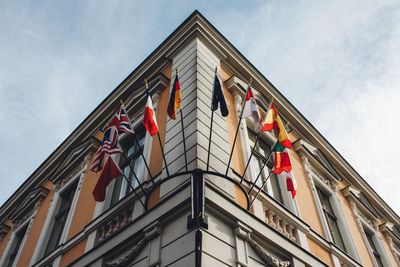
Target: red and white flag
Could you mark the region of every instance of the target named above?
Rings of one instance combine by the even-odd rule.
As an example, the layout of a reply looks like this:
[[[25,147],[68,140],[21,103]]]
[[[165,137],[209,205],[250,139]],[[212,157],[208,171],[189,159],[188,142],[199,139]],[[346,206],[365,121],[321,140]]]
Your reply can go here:
[[[147,91],[147,98],[146,105],[144,113],[144,118],[143,123],[145,127],[150,134],[152,136],[153,136],[159,132],[158,127],[154,110],[150,94],[147,88],[146,93]]]
[[[292,171],[288,172],[288,173],[284,171],[285,172],[281,172],[283,173],[281,174],[286,176],[286,179],[287,191],[290,191],[292,196],[292,198],[294,198],[296,194],[297,188],[297,183],[294,176]]]
[[[109,154],[113,154],[120,153],[121,151],[118,145],[117,138],[118,140],[118,127],[114,124],[112,125],[111,125],[105,130],[103,139],[102,144],[98,149],[96,153],[95,157],[90,168],[92,171],[97,172],[101,170],[103,166],[103,162],[105,153]]]
[[[245,102],[244,104],[242,117],[246,118],[251,116],[253,120],[255,127],[256,132],[261,130],[263,126],[263,122],[264,122],[259,109],[257,105],[256,100],[252,91],[251,87],[249,87],[247,91]]]
[[[95,201],[101,202],[105,200],[106,189],[109,183],[115,178],[121,175],[122,175],[122,171],[111,156],[109,156],[102,172],[98,180],[94,189],[93,194]]]

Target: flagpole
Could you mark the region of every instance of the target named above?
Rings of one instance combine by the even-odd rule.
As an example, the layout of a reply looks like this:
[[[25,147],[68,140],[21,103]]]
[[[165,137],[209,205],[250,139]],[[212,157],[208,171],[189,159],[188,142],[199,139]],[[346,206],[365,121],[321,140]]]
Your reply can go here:
[[[166,168],[167,176],[169,176],[168,166],[166,161],[164,152],[161,140],[159,133],[158,131],[157,134],[161,150],[164,162]]]
[[[132,190],[132,193],[133,191],[135,195],[138,199],[142,205],[145,210],[146,210],[146,208],[140,197],[139,198],[138,194],[135,189],[132,185],[128,178],[127,178],[123,172],[122,171],[122,175],[123,177],[129,185]],[[146,196],[146,192],[144,190],[144,192]]]
[[[267,181],[273,173],[274,172],[270,172],[268,176],[265,180],[262,185],[259,189],[253,200],[251,202],[249,206],[249,208],[251,207],[253,203],[257,198],[262,189],[265,185]]]
[[[145,158],[143,154],[143,150],[140,145],[139,141],[137,137],[136,132],[134,134],[135,140],[141,152],[141,155],[145,164],[147,170],[151,178],[153,185],[155,184],[153,180],[153,177],[150,171],[149,167]],[[128,122],[133,130],[132,124],[129,117],[127,112],[124,107],[124,109]],[[122,100],[120,98],[120,102],[122,106],[124,104]]]
[[[250,196],[250,192],[251,193],[263,170],[270,158],[273,152],[274,147],[275,147],[278,142],[278,141],[271,147],[271,151],[269,155],[263,165],[258,175],[249,192],[248,193]]]
[[[253,155],[253,153],[257,145],[257,143],[259,139],[261,132],[261,130],[260,130],[255,141],[255,143],[253,147],[249,158],[244,171],[241,179],[240,184],[242,184],[243,180],[245,175],[251,159]],[[271,109],[271,104],[273,103],[274,99],[272,96],[268,109],[267,110],[267,114],[268,114],[270,107]]]
[[[185,163],[186,171],[188,171],[188,167],[187,156],[185,140],[184,126],[183,119],[183,114],[182,112],[183,108],[182,105],[180,109],[181,123],[182,133],[183,139],[184,151]],[[178,74],[178,68],[176,68],[176,77]]]
[[[207,172],[209,169],[209,164],[210,154],[211,142],[212,132],[213,122],[213,118],[214,110],[212,104],[213,106],[213,100],[212,98],[211,109],[211,113],[212,111],[211,118],[210,132],[209,139],[208,153],[207,160]],[[217,78],[217,67],[215,67],[215,79]],[[214,93],[216,92],[213,92],[213,96],[214,98]],[[214,88],[215,86],[215,81],[214,82]],[[215,88],[214,89],[215,91]]]
[[[250,162],[253,155],[253,153],[257,145],[259,137],[260,137],[261,132],[261,130],[258,134],[253,147],[251,151],[251,153],[246,165],[245,169],[242,175],[242,177],[240,183],[241,185],[244,179],[244,175],[245,175]]]
[[[131,165],[131,162],[128,162],[128,165],[134,176],[139,185],[139,187],[143,190],[141,191],[145,192],[144,187],[143,189],[142,185],[137,176],[135,173],[135,172]],[[124,154],[122,150],[121,149],[121,153],[124,157],[124,161],[127,161],[128,157]],[[133,186],[132,185],[130,181],[129,183],[131,188],[134,190]]]
[[[245,94],[245,98],[243,100],[243,104],[242,106],[239,120],[235,135],[234,140],[231,151],[227,167],[225,175],[227,175],[229,170],[230,164],[232,158],[233,152],[235,145],[239,129],[242,118],[243,113],[246,102],[246,97],[252,81],[252,78],[250,78],[249,84]]]

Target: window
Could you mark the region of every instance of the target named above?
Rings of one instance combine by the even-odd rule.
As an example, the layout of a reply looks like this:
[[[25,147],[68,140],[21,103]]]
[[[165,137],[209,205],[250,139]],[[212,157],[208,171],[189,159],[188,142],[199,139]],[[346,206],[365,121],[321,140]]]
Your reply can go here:
[[[116,179],[112,196],[111,205],[113,205],[132,191],[132,188],[136,188],[138,186],[138,182],[135,176],[140,179],[141,174],[140,174],[143,161],[143,157],[141,155],[143,148],[145,137],[146,132],[144,127],[142,124],[135,129],[136,137],[132,134],[126,135],[120,142],[123,152],[120,157],[119,165],[125,177],[121,176]],[[132,187],[128,184],[130,183]],[[137,137],[138,143],[136,140]]]
[[[47,255],[56,248],[60,241],[64,228],[66,222],[68,217],[73,198],[74,197],[78,182],[76,181],[60,194],[60,198],[59,205],[58,209],[54,218],[54,222],[52,228],[48,241],[44,255]]]
[[[368,231],[364,231],[366,236],[366,238],[368,242],[372,252],[373,256],[374,257],[376,262],[378,265],[378,266],[382,267],[384,266],[382,262],[381,255],[379,254],[372,237],[370,233]]]
[[[316,187],[324,215],[328,225],[329,231],[334,243],[343,250],[346,251],[344,244],[343,239],[340,233],[338,225],[337,218],[334,213],[332,206],[329,199],[329,195],[322,190],[318,187]]]
[[[260,172],[260,171],[271,152],[271,146],[268,144],[260,137],[254,150],[254,153],[251,160],[254,171],[254,180]],[[272,173],[267,181],[263,190],[279,202],[283,204],[283,200],[277,174]],[[273,161],[271,157],[261,173],[260,177],[256,183],[259,187],[264,183],[268,176],[273,165]],[[249,142],[250,146],[250,150],[252,150],[256,141],[257,135],[249,129],[248,130]]]
[[[24,227],[16,232],[15,237],[12,243],[10,248],[10,252],[8,258],[6,261],[5,266],[9,267],[13,266],[15,260],[19,251],[26,232],[27,230],[27,225],[24,226]]]

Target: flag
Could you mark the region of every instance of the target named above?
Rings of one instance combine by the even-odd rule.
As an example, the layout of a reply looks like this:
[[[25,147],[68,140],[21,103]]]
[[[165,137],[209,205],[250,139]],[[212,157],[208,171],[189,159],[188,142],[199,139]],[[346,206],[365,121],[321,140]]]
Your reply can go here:
[[[290,191],[292,196],[292,198],[294,198],[296,194],[297,188],[297,183],[294,176],[292,171],[291,171],[287,173],[285,172],[282,174],[286,175],[286,179],[287,191]]]
[[[250,85],[247,91],[246,97],[244,105],[243,115],[241,115],[245,118],[251,116],[253,120],[255,126],[255,130],[258,131],[262,130],[263,124],[263,119],[261,115],[261,113],[257,105],[256,100],[252,91]]]
[[[111,156],[109,156],[102,172],[98,180],[94,189],[93,194],[95,201],[101,202],[104,201],[105,197],[106,189],[109,183],[115,178],[121,175],[122,175],[122,171],[117,164],[116,164]]]
[[[90,168],[92,171],[97,172],[101,170],[103,166],[104,155],[105,153],[109,154],[113,154],[120,153],[121,151],[118,145],[117,139],[118,137],[118,129],[116,125],[114,124],[110,124],[108,128],[105,130],[103,140],[101,145],[98,149],[92,164]]]
[[[212,101],[211,107],[211,110],[214,111],[218,109],[218,105],[220,106],[220,110],[223,117],[226,117],[229,113],[227,106],[222,89],[220,81],[216,73],[215,76],[213,92]]]
[[[269,131],[273,130],[275,131],[275,135],[277,138],[280,144],[285,147],[289,148],[293,147],[289,139],[284,126],[282,122],[274,105],[271,103],[266,117],[264,127],[263,125],[262,131]]]
[[[283,170],[284,171],[288,173],[292,170],[292,168],[289,154],[289,150],[278,142],[277,141],[273,148],[273,154],[274,166],[272,170],[272,171],[277,174],[281,174]]]
[[[132,129],[131,125],[123,104],[121,105],[108,126],[104,132],[104,135],[102,143],[96,153],[95,159],[94,159],[90,169],[95,172],[97,172],[101,170],[103,166],[104,153],[111,154],[120,153],[121,151],[118,145],[118,134],[123,132],[130,133],[135,133]]]
[[[176,74],[173,88],[171,92],[170,99],[168,105],[167,112],[170,118],[175,120],[176,118],[176,109],[179,108],[180,110],[181,106],[182,105],[180,105],[182,101],[180,85],[178,77],[178,74]]]
[[[145,127],[152,137],[153,136],[159,131],[153,106],[150,94],[146,84],[147,101],[144,113],[144,118],[143,123]]]
[[[130,134],[128,133],[134,134],[134,130],[132,128],[130,120],[123,104],[121,104],[119,112],[119,120],[120,120],[118,129],[120,134],[124,132]]]
[[[131,126],[130,121],[124,106],[125,105],[121,104],[120,107],[114,116],[109,126],[110,127],[115,127],[118,131],[118,133],[130,133],[134,134],[134,132]]]

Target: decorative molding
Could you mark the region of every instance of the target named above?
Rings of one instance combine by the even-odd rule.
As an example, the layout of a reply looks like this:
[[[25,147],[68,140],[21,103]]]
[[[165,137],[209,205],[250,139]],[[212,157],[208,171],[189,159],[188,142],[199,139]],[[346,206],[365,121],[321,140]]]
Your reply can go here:
[[[400,238],[395,234],[394,233],[394,224],[393,224],[389,222],[385,222],[378,226],[387,241],[397,263],[400,265]]]
[[[44,200],[50,191],[46,188],[41,186],[32,191],[27,195],[25,200],[21,203],[16,211],[11,214],[10,218],[13,223],[12,227],[13,231],[17,229],[29,219],[34,218],[43,200]]]
[[[285,261],[278,259],[274,256],[270,254],[267,250],[254,239],[252,238],[251,233],[251,232],[241,229],[241,227],[237,227],[234,231],[235,235],[248,242],[253,248],[265,263],[271,265],[275,267],[286,267],[291,265],[290,261]]]
[[[335,177],[339,174],[335,174],[325,166],[321,161],[317,159],[313,152],[312,152],[306,147],[313,147],[318,150],[318,154],[323,154],[320,150],[307,142],[300,139],[293,143],[293,148],[300,156],[304,163],[307,158],[308,166],[312,172],[320,177],[324,177],[324,183],[328,185],[332,190],[336,191],[336,187],[340,181],[340,177]]]
[[[11,227],[3,223],[1,223],[0,226],[0,244],[4,238],[7,234],[11,228]]]
[[[69,173],[69,175],[62,179],[58,179],[58,182],[55,184],[54,191],[57,192],[67,184],[74,178],[81,173],[85,172],[87,168],[88,165],[86,159],[88,157],[85,157],[85,160],[82,161],[80,165],[76,167],[73,171]]]
[[[377,222],[378,218],[364,206],[364,205],[358,198],[361,193],[359,190],[351,186],[344,187],[341,191],[345,197],[349,202],[353,211],[353,212],[357,219],[361,219],[368,225],[373,229],[376,230],[378,229],[378,225]]]
[[[115,259],[111,260],[105,262],[105,266],[108,267],[121,267],[126,266],[136,258],[137,256],[142,250],[151,240],[155,238],[161,234],[161,230],[160,226],[157,224],[151,227],[144,230],[144,235],[142,235],[142,239],[139,240],[136,244],[136,245],[120,255]]]

